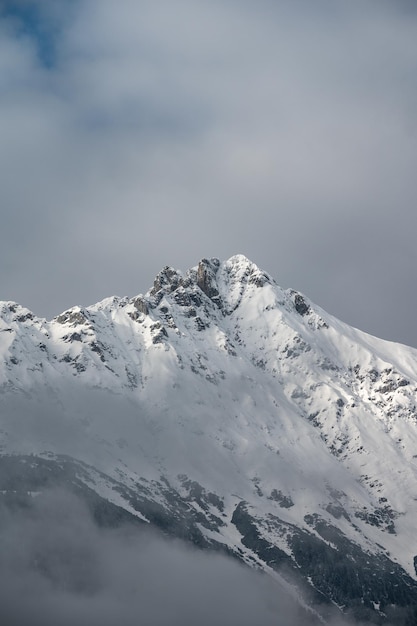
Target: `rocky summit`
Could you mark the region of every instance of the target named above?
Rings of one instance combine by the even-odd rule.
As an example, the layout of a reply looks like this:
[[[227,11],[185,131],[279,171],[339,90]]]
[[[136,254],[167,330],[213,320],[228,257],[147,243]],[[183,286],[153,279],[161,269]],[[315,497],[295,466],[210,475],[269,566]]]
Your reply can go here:
[[[0,302],[0,400],[1,414],[0,499],[29,508],[32,494],[63,486],[76,491],[92,509],[98,524],[115,525],[128,521],[139,526],[149,526],[205,549],[220,551],[265,572],[322,621],[331,609],[359,620],[379,624],[416,624],[417,596],[417,350],[375,338],[337,320],[296,291],[280,289],[274,279],[241,254],[224,261],[205,259],[185,273],[165,266],[147,293],[125,298],[111,297],[90,307],[75,306],[48,322],[14,302]]]

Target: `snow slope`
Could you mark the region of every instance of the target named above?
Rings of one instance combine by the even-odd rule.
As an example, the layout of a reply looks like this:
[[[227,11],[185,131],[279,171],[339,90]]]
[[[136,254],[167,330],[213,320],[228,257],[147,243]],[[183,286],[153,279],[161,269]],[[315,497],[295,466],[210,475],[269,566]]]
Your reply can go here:
[[[277,571],[279,562],[291,563],[314,588],[344,607],[353,593],[339,594],[304,560],[306,540],[325,548],[334,560],[345,551],[359,569],[372,555],[387,577],[382,587],[356,593],[353,603],[367,595],[369,607],[412,602],[407,594],[417,594],[414,558],[417,554],[416,520],[417,516],[417,350],[374,338],[337,320],[293,290],[282,290],[273,279],[241,254],[222,262],[205,259],[184,274],[167,266],[159,273],[148,293],[132,298],[112,297],[90,307],[74,307],[48,322],[13,302],[0,302],[1,451],[3,455],[30,455],[48,460],[71,458],[83,468],[82,480],[108,501],[149,522],[149,501],[175,516],[192,515],[194,528],[208,544],[223,545],[246,561]],[[407,598],[399,601],[380,590],[397,586],[400,576]]]

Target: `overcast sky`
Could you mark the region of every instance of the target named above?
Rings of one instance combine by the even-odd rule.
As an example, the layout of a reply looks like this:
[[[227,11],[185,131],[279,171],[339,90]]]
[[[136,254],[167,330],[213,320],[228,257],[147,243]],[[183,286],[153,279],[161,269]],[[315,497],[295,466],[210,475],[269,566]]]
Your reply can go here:
[[[15,300],[48,318],[75,304],[87,305],[112,294],[133,296],[150,288],[155,274],[166,264],[185,270],[207,255],[226,259],[241,252],[271,274],[281,286],[297,288],[329,312],[370,333],[416,346],[417,124],[417,3],[403,0],[256,0],[0,0],[0,300]]]

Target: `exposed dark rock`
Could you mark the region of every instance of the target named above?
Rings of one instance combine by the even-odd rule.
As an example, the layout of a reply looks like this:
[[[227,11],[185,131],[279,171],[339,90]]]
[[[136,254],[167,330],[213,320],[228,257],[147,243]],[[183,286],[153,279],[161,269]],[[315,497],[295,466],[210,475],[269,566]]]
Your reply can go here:
[[[152,340],[153,344],[163,343],[168,336],[168,335],[167,331],[163,325],[158,321],[153,324],[152,324],[150,328],[152,336]]]
[[[60,362],[71,363],[75,360],[74,359],[70,354],[65,354],[60,360]]]
[[[317,363],[322,370],[326,371],[338,371],[339,369],[329,358],[325,357],[318,360]]]
[[[346,538],[341,531],[314,514],[305,517],[305,521],[316,530],[325,541],[321,541],[317,537],[298,532],[291,539],[294,557],[305,575],[309,576],[315,586],[328,595],[340,606],[350,607],[350,612],[357,618],[373,621],[375,623],[397,623],[384,618],[382,614],[377,614],[374,608],[374,604],[380,605],[381,611],[395,613],[395,607],[414,607],[417,600],[417,583],[398,565],[383,554],[376,555],[363,552],[360,546]],[[413,613],[408,609],[397,610],[403,620],[404,613]],[[408,622],[398,621],[403,624]]]
[[[206,539],[200,530],[199,525],[211,530],[216,530],[225,523],[215,516],[195,509],[162,477],[160,482],[153,481],[147,485],[147,481],[136,483],[135,488],[130,488],[84,463],[63,455],[52,459],[46,459],[33,456],[0,456],[0,504],[6,504],[8,509],[30,507],[33,500],[31,492],[41,493],[48,489],[63,488],[81,497],[90,509],[98,526],[115,527],[128,523],[141,526],[145,523],[132,513],[100,497],[91,486],[97,477],[134,509],[148,520],[153,527],[160,530],[165,534],[188,541],[199,547],[228,552],[225,547],[213,540]],[[0,505],[0,523],[3,509]],[[156,502],[155,491],[159,494]]]
[[[270,566],[275,569],[284,564],[292,568],[291,558],[283,551],[262,538],[255,522],[247,510],[247,504],[242,500],[236,507],[232,516],[232,522],[243,536],[241,540],[242,544],[254,551],[259,556]]]
[[[393,520],[399,515],[387,505],[382,508],[377,508],[372,511],[370,511],[364,507],[363,509],[355,512],[355,517],[364,521],[368,524],[385,530],[391,534],[395,534],[396,530]]]
[[[94,341],[90,344],[92,352],[96,353],[100,358],[100,359],[103,363],[106,361],[105,354],[105,347],[101,342],[97,341]]]
[[[173,295],[174,300],[177,305],[184,307],[190,307],[194,306],[198,308],[202,305],[202,301],[201,292],[199,294],[197,291],[195,285],[190,287],[187,289],[182,285],[180,285]]]
[[[283,352],[287,358],[294,358],[298,357],[302,354],[311,351],[311,346],[304,341],[299,335],[295,335],[292,340],[291,344],[287,344],[283,349]]]
[[[371,381],[372,382],[376,382],[380,376],[380,372],[374,368],[373,367],[370,371],[369,369],[368,375]]]
[[[34,315],[30,312],[21,315],[16,318],[17,321],[22,323],[29,320],[29,321],[34,319]]]
[[[331,515],[337,519],[340,519],[342,516],[350,522],[350,518],[343,506],[339,503],[329,503],[326,507],[326,511],[328,511]]]
[[[76,371],[80,373],[86,371],[86,366],[82,363],[80,361],[76,360],[77,361],[73,362],[73,366],[76,370]]]
[[[390,378],[392,379],[385,380],[383,385],[375,390],[378,392],[384,394],[392,392],[396,390],[401,387],[408,386],[411,382],[404,378],[396,379]]]
[[[411,382],[406,379],[403,378],[398,381],[398,387],[407,386],[410,384],[410,383]]]
[[[311,308],[310,307],[306,302],[302,295],[297,292],[293,291],[292,293],[294,305],[295,310],[302,316],[304,316],[310,313],[311,312]]]
[[[80,342],[82,341],[82,337],[80,333],[75,333],[72,333],[63,337],[63,340],[66,342],[70,342],[75,341]]]
[[[265,273],[257,269],[251,273],[249,277],[248,282],[249,284],[253,284],[258,287],[260,288],[264,286],[266,284],[271,282],[271,281],[270,277]]]
[[[85,311],[77,310],[72,310],[72,309],[63,313],[56,318],[55,318],[58,323],[62,324],[81,325],[87,323],[89,319]]]
[[[181,278],[181,274],[176,270],[172,267],[166,266],[155,278],[153,287],[150,292],[152,296],[156,295],[159,291],[163,290],[164,292],[169,293],[173,292],[179,286]]]
[[[305,516],[305,520],[321,537],[305,531],[270,515],[264,520],[259,520],[251,516],[246,503],[242,501],[238,504],[231,519],[243,536],[242,543],[272,567],[277,568],[285,575],[286,569],[281,570],[282,566],[293,568],[294,576],[302,575],[303,579],[308,579],[319,594],[314,598],[316,602],[333,600],[338,606],[345,606],[345,611],[354,618],[379,624],[413,624],[414,612],[414,607],[417,600],[417,583],[397,564],[383,554],[376,555],[363,552],[361,547],[344,536],[340,530],[324,521],[317,514]],[[281,550],[262,535],[263,524],[270,532],[273,527],[280,536],[286,536],[288,544],[292,551],[294,562]],[[380,606],[381,611],[375,610],[375,605]]]
[[[317,411],[307,415],[307,419],[316,427],[321,427],[322,424],[318,418],[320,412],[318,411]]]
[[[196,307],[200,307],[203,303],[203,301],[200,293],[197,293],[196,289],[190,292],[190,298],[191,304],[195,306]]]
[[[134,299],[133,299],[132,303],[135,307],[139,313],[141,313],[145,315],[148,315],[149,311],[149,307],[148,303],[144,298],[143,296],[139,296]]]
[[[180,479],[183,486],[188,492],[188,495],[185,500],[197,502],[201,508],[207,512],[209,511],[209,505],[216,507],[221,513],[224,511],[224,504],[222,499],[214,493],[208,492],[196,481],[192,481],[185,475],[180,475],[178,478]],[[218,519],[219,525],[225,525],[222,520]]]
[[[180,284],[184,289],[188,289],[193,287],[195,285],[197,278],[197,272],[195,269],[192,269],[188,270],[185,276],[181,279]]]
[[[143,320],[143,314],[135,310],[136,311],[131,312],[127,312],[128,317],[134,321],[141,323]]]
[[[261,488],[260,485],[260,478],[258,477],[254,477],[252,480],[253,483],[255,487],[256,492],[259,497],[263,497],[263,493]]]
[[[195,325],[198,331],[201,331],[207,328],[208,328],[209,325],[202,320],[199,316],[198,316],[194,318]]]
[[[295,505],[291,497],[283,494],[282,492],[276,489],[273,489],[268,499],[278,502],[281,507],[284,508],[290,508]]]
[[[186,307],[190,307],[192,303],[190,295],[183,287],[179,287],[176,291],[174,295],[174,302],[180,306]]]
[[[221,305],[219,293],[216,280],[216,274],[219,268],[220,264],[219,260],[214,258],[210,260],[206,259],[201,260],[198,266],[197,275],[197,286],[214,302],[220,307]]]

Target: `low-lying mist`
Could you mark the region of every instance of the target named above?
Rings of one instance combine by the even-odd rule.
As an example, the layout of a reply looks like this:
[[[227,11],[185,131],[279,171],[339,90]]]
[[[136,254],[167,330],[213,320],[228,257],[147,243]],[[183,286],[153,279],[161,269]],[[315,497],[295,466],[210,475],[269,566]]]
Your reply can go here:
[[[197,624],[201,626],[234,624],[268,626],[306,624],[303,611],[291,597],[285,594],[265,576],[247,569],[227,557],[190,549],[180,542],[169,541],[146,529],[142,530],[127,526],[116,529],[101,528],[97,526],[88,508],[80,498],[72,493],[60,489],[32,495],[30,503],[10,506],[2,505],[0,512],[0,623],[16,626],[69,626],[74,624],[136,626],[140,624],[151,626]]]
[[[235,559],[213,552],[199,550],[177,540],[169,539],[146,525],[123,525],[110,528],[99,525],[89,502],[75,488],[71,489],[71,473],[68,487],[45,485],[27,495],[28,490],[39,488],[22,479],[15,465],[9,478],[5,464],[0,502],[0,624],[15,626],[72,626],[76,624],[92,626],[173,626],[189,624],[228,626],[311,626],[320,622],[277,582],[267,575],[244,566]],[[64,390],[62,403],[48,396],[6,399],[0,404],[7,448],[30,456],[32,450],[52,449],[105,463],[105,446],[94,448],[94,433],[101,432],[111,442],[115,436],[115,414],[119,432],[137,432],[137,421],[144,417],[120,397],[77,390],[68,387]],[[327,605],[325,615],[334,615],[331,626],[346,624],[337,608],[332,612]]]

